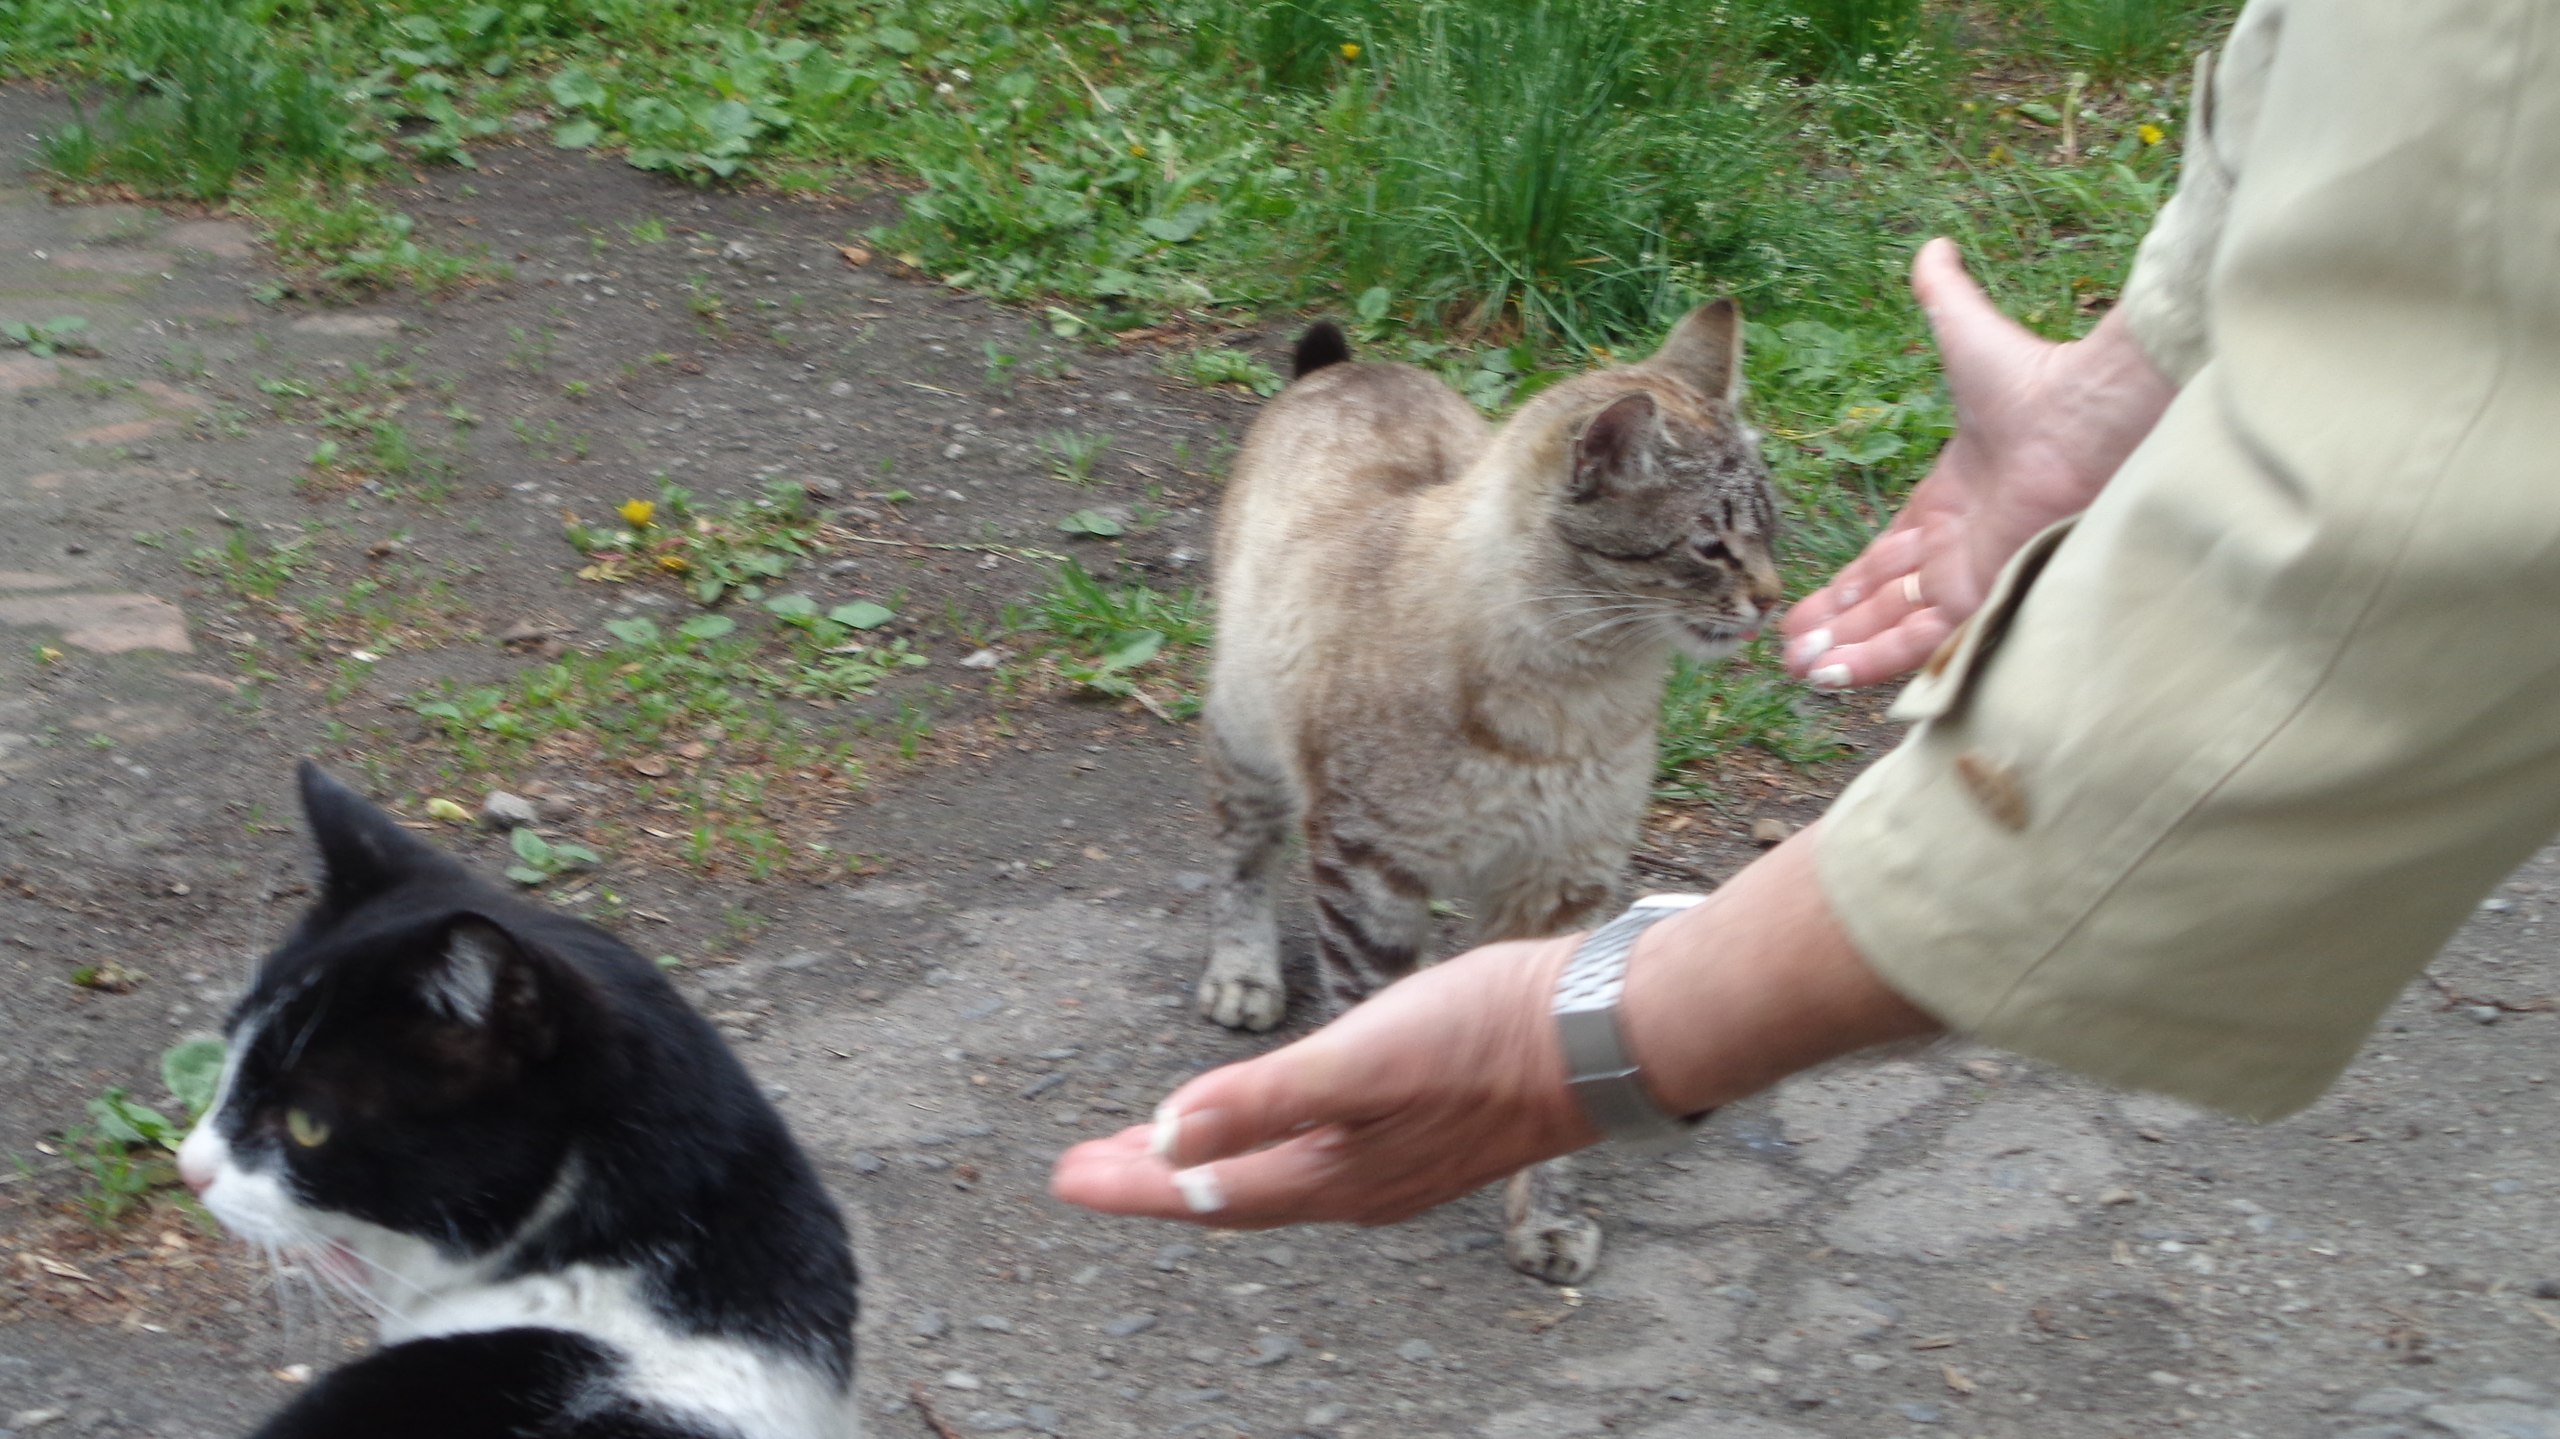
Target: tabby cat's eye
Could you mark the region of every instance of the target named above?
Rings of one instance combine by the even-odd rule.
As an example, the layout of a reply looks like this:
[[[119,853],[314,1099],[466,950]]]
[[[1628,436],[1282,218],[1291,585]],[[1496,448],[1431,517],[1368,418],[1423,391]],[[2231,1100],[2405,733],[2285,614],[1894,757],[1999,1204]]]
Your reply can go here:
[[[308,1148],[317,1147],[326,1142],[330,1135],[329,1125],[306,1110],[293,1107],[286,1112],[286,1129],[296,1145]]]

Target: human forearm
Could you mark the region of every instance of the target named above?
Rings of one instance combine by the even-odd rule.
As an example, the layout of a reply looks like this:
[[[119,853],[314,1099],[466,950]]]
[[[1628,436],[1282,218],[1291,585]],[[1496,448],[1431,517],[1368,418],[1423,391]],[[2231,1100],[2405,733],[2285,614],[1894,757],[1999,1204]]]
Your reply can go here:
[[[1751,865],[1703,903],[1651,927],[1640,938],[1630,962],[1620,1024],[1657,1102],[1673,1113],[1691,1113],[1746,1097],[1799,1070],[1878,1044],[1935,1033],[1941,1025],[1878,979],[1829,910],[1815,871],[1816,824]]]

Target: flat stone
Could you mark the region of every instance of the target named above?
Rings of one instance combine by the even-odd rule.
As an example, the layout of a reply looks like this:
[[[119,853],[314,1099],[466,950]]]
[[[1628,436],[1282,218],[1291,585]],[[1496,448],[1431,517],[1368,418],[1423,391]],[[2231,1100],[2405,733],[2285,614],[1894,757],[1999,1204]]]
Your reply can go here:
[[[1474,1432],[1480,1439],[1562,1439],[1605,1432],[1612,1417],[1603,1410],[1581,1407],[1566,1407],[1540,1401],[1496,1416],[1480,1424]],[[1348,1407],[1336,1404],[1322,1407],[1340,1412],[1323,1423],[1317,1423],[1315,1410],[1309,1410],[1308,1426],[1320,1429],[1348,1417]]]
[[[293,321],[289,328],[299,333],[350,338],[378,338],[397,334],[402,326],[398,316],[375,313],[335,312],[312,315]]]
[[[2482,1385],[2479,1392],[2486,1397],[2532,1403],[2547,1403],[2550,1395],[2539,1386],[2511,1375],[2493,1378]]]
[[[1301,1352],[1302,1346],[1298,1340],[1289,1335],[1268,1334],[1257,1337],[1254,1353],[1243,1362],[1249,1367],[1270,1367],[1284,1362]]]
[[[2081,1116],[2056,1112],[2041,1100],[1994,1099],[1950,1129],[1922,1162],[1886,1173],[1853,1189],[1847,1207],[1821,1230],[1828,1242],[1850,1252],[1927,1259],[1949,1259],[1973,1243],[2017,1240],[2076,1222],[2061,1194],[2094,1192],[2114,1179],[2120,1162],[2108,1141]]]
[[[194,251],[228,259],[248,259],[255,254],[253,233],[244,225],[232,221],[205,220],[183,223],[173,227],[162,236],[163,242],[174,249]]]
[[[1784,1364],[1805,1357],[1807,1350],[1831,1351],[1855,1342],[1879,1339],[1896,1326],[1900,1316],[1885,1302],[1829,1280],[1807,1280],[1800,1288],[1786,1328],[1771,1336],[1761,1346],[1764,1356]]]
[[[1699,1159],[1683,1170],[1666,1170],[1631,1208],[1634,1216],[1650,1226],[1675,1227],[1775,1220],[1811,1197],[1813,1192],[1785,1178],[1770,1166],[1741,1159]]]
[[[2440,1404],[2426,1408],[2420,1416],[2430,1425],[2460,1439],[2560,1439],[2560,1412],[2510,1401],[2491,1401],[2478,1403]]]
[[[63,366],[55,360],[22,355],[0,358],[0,393],[17,393],[58,383],[64,375]]]
[[[1157,1316],[1150,1313],[1134,1312],[1120,1316],[1103,1325],[1105,1334],[1114,1338],[1131,1337],[1154,1328],[1158,1322]]]
[[[2434,1401],[2436,1396],[2428,1392],[2399,1387],[2385,1387],[2360,1396],[2349,1407],[2349,1413],[2373,1417],[2394,1418],[2413,1413]]]
[[[166,252],[132,249],[75,247],[51,253],[50,263],[62,268],[82,272],[133,276],[154,275],[167,271],[173,263],[173,257]]]
[[[163,417],[108,423],[70,433],[63,437],[65,443],[75,446],[94,447],[125,446],[166,434],[174,429],[173,422]]]
[[[1851,1167],[1865,1150],[1875,1132],[1903,1118],[1937,1098],[1946,1088],[1947,1078],[1903,1060],[1805,1077],[1782,1084],[1771,1106],[1789,1138],[1800,1146],[1799,1162],[1818,1173],[1837,1174]]]
[[[211,413],[216,407],[214,401],[207,397],[155,380],[144,379],[136,382],[135,390],[157,405],[184,410],[198,414]]]
[[[192,653],[183,611],[166,600],[144,594],[109,593],[0,597],[0,625],[55,628],[61,630],[67,644],[97,653],[119,653],[152,648],[175,653]]]
[[[1439,1351],[1425,1340],[1413,1339],[1399,1344],[1395,1351],[1399,1357],[1413,1363],[1425,1363],[1437,1358]]]

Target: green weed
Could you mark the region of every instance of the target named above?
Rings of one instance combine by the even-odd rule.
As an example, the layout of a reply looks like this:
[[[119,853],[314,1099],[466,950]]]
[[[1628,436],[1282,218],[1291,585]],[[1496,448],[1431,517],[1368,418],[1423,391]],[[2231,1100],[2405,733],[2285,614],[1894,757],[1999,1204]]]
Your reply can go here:
[[[226,1052],[220,1039],[200,1038],[182,1041],[162,1054],[162,1080],[177,1101],[183,1118],[174,1122],[158,1109],[135,1100],[123,1087],[110,1088],[86,1103],[87,1122],[64,1131],[63,1148],[85,1180],[77,1202],[86,1219],[99,1228],[113,1228],[154,1192],[178,1185],[174,1156],[188,1129],[203,1115],[213,1099]]]
[[[1073,485],[1086,486],[1097,483],[1093,471],[1096,462],[1110,444],[1109,436],[1087,432],[1058,430],[1041,441],[1051,458],[1052,477]]]
[[[1802,689],[1781,675],[1736,663],[1703,668],[1684,660],[1677,662],[1664,696],[1657,764],[1657,793],[1665,799],[1698,800],[1713,792],[1702,770],[1707,761],[1745,746],[1756,746],[1791,764],[1809,765],[1839,758],[1848,752],[1834,729],[1805,709]]]
[[[241,597],[271,602],[312,562],[311,543],[307,537],[280,544],[261,544],[244,528],[234,528],[222,547],[200,547],[190,552],[185,561],[190,571],[218,580]]]
[[[84,337],[89,322],[81,316],[61,316],[41,321],[0,323],[0,339],[39,358],[48,358],[58,353],[95,353]]]
[[[324,294],[343,291],[403,289],[431,294],[496,276],[501,270],[483,258],[456,254],[417,242],[411,217],[376,204],[361,186],[337,186],[305,180],[258,189],[245,197],[244,206],[267,225],[277,258],[300,290]]]
[[[1242,351],[1226,348],[1205,348],[1167,354],[1161,363],[1165,373],[1205,387],[1232,384],[1260,396],[1275,396],[1286,382],[1269,366]]]

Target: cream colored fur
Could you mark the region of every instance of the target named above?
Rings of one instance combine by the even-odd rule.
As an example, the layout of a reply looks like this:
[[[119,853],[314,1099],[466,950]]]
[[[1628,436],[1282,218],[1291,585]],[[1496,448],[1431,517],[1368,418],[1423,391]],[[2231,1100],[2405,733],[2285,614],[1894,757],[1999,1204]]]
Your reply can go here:
[[[1573,378],[1540,394],[1498,428],[1439,380],[1409,366],[1343,363],[1318,368],[1275,398],[1252,427],[1229,484],[1217,547],[1218,640],[1207,712],[1222,831],[1235,865],[1218,897],[1201,1008],[1218,1023],[1255,1030],[1275,1026],[1285,1009],[1272,881],[1287,832],[1301,830],[1315,877],[1321,963],[1337,1000],[1348,1002],[1415,964],[1428,937],[1430,899],[1463,901],[1485,940],[1564,931],[1598,915],[1614,896],[1652,782],[1656,714],[1673,652],[1715,659],[1737,647],[1778,603],[1773,508],[1753,435],[1738,417],[1739,318],[1725,303],[1693,312],[1650,361]],[[1644,549],[1669,536],[1668,558],[1621,564],[1583,545]],[[1522,1264],[1568,1280],[1588,1262]]]

